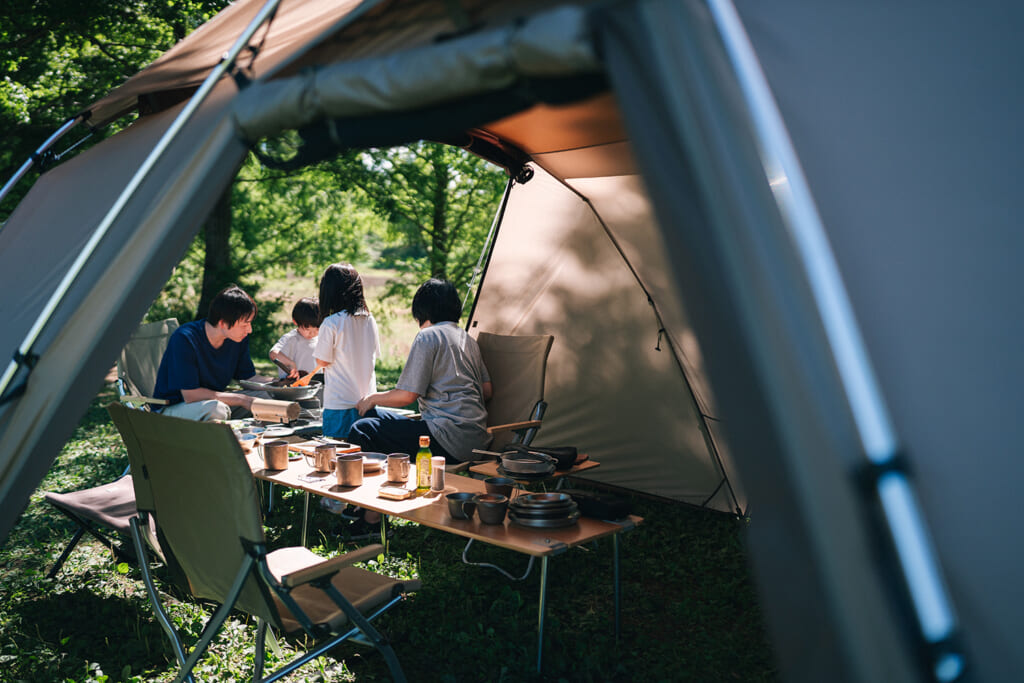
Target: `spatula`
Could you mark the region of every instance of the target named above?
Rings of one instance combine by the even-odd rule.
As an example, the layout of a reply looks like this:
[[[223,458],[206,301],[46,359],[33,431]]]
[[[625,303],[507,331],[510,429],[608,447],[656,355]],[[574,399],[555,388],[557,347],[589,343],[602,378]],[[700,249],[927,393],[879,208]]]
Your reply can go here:
[[[292,387],[303,387],[307,386],[312,378],[316,372],[316,370],[314,371],[302,377],[301,377],[291,384]]]

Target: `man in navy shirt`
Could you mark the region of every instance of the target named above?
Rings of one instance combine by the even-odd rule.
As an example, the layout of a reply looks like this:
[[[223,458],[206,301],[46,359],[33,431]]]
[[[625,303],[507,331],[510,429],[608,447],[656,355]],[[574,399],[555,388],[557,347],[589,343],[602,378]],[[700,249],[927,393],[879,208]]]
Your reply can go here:
[[[254,396],[225,391],[231,380],[248,379],[265,382],[270,379],[256,375],[249,351],[248,339],[257,308],[252,298],[239,287],[231,285],[217,294],[212,301],[206,318],[184,324],[171,335],[159,368],[154,393],[156,398],[166,399],[171,403],[162,409],[162,414],[196,420],[227,420],[234,413],[245,414],[251,407]]]

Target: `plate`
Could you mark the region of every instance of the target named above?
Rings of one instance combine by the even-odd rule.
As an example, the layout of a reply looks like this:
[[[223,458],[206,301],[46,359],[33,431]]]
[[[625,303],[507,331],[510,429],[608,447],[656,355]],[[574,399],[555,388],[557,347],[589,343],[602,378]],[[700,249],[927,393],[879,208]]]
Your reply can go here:
[[[541,510],[522,510],[510,508],[509,512],[519,518],[529,520],[547,520],[564,518],[578,513],[578,506],[575,505],[567,507],[560,507],[556,509],[540,511]]]
[[[559,505],[570,505],[573,501],[572,497],[564,493],[555,492],[553,493],[532,493],[522,495],[516,498],[515,503],[517,505],[527,507],[545,507]]]
[[[271,439],[282,438],[287,436],[291,436],[294,432],[294,428],[282,426],[274,426],[272,427],[268,427],[263,434],[264,439]]]
[[[510,472],[504,469],[503,465],[498,465],[497,471],[504,476],[519,480],[524,480],[528,481],[533,480],[541,480],[549,478],[554,471],[553,467],[550,472],[544,472],[536,474],[521,473],[515,472]]]
[[[387,454],[368,452],[360,453],[363,457],[363,468],[364,472],[373,472],[381,470],[386,462]]]
[[[510,512],[509,519],[514,523],[522,526],[534,528],[559,528],[568,527],[576,524],[580,515],[578,511],[572,514],[564,517],[544,519],[524,518]]]

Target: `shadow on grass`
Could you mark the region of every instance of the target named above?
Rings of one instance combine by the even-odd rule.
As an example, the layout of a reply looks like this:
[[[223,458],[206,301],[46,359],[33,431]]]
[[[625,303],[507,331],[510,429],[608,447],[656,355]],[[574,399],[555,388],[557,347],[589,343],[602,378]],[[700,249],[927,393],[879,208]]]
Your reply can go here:
[[[63,653],[62,662],[90,662],[116,680],[147,670],[167,668],[174,657],[162,630],[153,619],[148,603],[116,597],[101,597],[92,588],[85,587],[73,591],[53,593],[47,597],[18,604],[7,615],[32,627],[23,634],[39,641],[34,645]],[[37,680],[62,680],[76,672],[61,666],[60,676],[49,679],[43,671],[36,670]]]

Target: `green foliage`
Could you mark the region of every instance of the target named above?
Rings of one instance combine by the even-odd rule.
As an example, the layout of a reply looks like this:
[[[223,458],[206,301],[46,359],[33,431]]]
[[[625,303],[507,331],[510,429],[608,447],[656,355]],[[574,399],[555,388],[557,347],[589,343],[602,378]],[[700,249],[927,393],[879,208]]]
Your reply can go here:
[[[745,560],[741,535],[748,522],[668,503],[634,498],[631,506],[645,521],[621,537],[622,635],[617,641],[613,634],[612,554],[609,540],[557,556],[550,563],[543,675],[535,674],[539,568],[526,580],[512,583],[495,572],[461,563],[464,539],[403,520],[395,520],[390,552],[361,566],[402,578],[420,578],[424,588],[375,623],[389,636],[410,681],[716,681],[773,682],[778,680]],[[110,391],[98,396],[0,551],[0,679],[14,681],[168,681],[176,670],[173,654],[148,604],[138,568],[131,564],[126,574],[107,548],[92,540],[82,540],[55,581],[44,576],[71,534],[70,522],[42,501],[43,490],[72,490],[112,480],[127,463],[122,445],[102,406],[114,396]],[[245,680],[251,676],[255,621],[236,612],[199,665],[196,678],[206,681]],[[283,680],[290,681],[380,681],[390,679],[380,655],[359,645],[346,642]],[[303,493],[275,487],[273,511],[264,520],[271,548],[299,543],[302,525]],[[192,645],[215,607],[190,599],[171,586],[162,567],[153,567],[172,621]],[[326,557],[351,549],[332,534],[340,519],[313,504],[309,521],[311,550]],[[494,563],[521,574],[526,557],[477,542],[470,550],[471,561]],[[284,638],[282,659],[267,651],[270,669],[292,658],[304,641]]]
[[[373,149],[344,155],[322,165],[334,169],[340,181],[359,188],[369,198],[376,213],[388,221],[388,263],[402,273],[393,284],[391,294],[407,296],[410,289],[430,277],[448,278],[461,290],[469,283],[506,181],[504,172],[486,161],[461,149],[437,143],[421,141],[412,145],[388,149]]]
[[[228,0],[110,0],[100,3],[84,3],[77,0],[6,0],[0,4],[0,127],[4,132],[4,143],[0,150],[0,176],[5,182],[39,145],[66,120],[141,69],[226,5]],[[6,217],[27,190],[39,169],[35,169],[0,206],[0,221]],[[85,145],[92,144],[119,128],[98,132]],[[67,139],[76,140],[85,132],[76,132]],[[61,142],[56,149],[64,150],[69,145]]]

